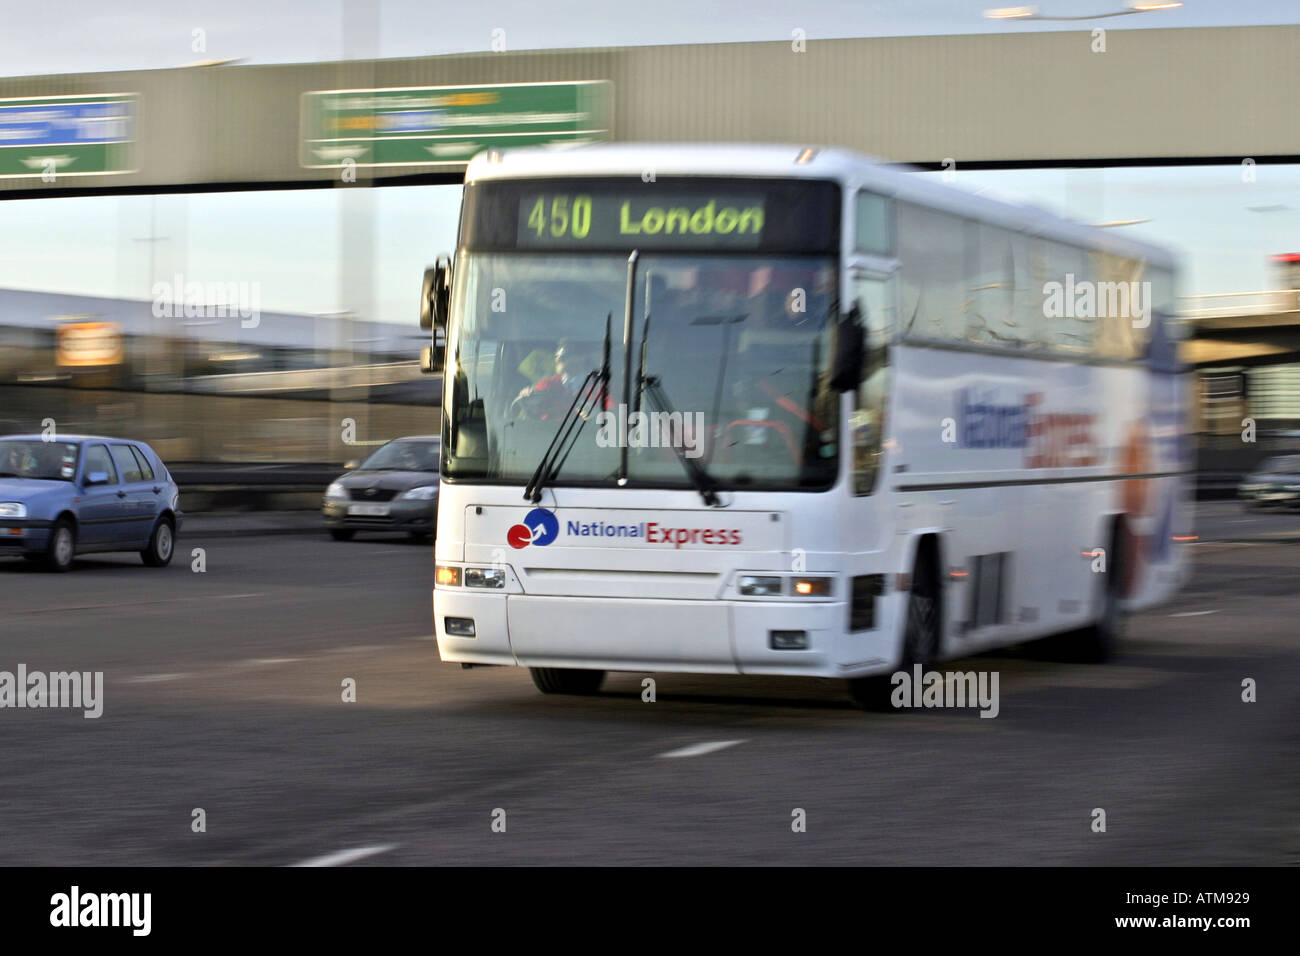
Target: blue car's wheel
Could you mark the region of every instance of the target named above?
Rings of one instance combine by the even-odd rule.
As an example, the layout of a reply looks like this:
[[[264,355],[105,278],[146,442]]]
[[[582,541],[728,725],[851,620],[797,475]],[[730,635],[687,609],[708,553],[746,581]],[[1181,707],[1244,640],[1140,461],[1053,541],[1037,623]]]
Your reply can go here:
[[[75,530],[71,522],[65,518],[60,518],[51,529],[45,557],[46,568],[55,572],[66,572],[71,568],[75,557]]]
[[[148,546],[140,552],[143,562],[149,567],[163,567],[168,565],[172,558],[174,550],[174,530],[171,520],[165,517],[157,522],[150,538]]]

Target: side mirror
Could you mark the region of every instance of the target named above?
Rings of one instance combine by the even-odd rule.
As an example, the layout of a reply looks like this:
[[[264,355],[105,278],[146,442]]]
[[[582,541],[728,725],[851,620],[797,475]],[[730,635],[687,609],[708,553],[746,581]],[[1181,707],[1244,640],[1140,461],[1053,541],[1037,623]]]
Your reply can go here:
[[[861,321],[861,311],[855,303],[849,313],[842,316],[833,331],[832,348],[832,359],[829,386],[836,392],[855,391],[860,383],[865,361],[865,331]]]
[[[423,374],[441,374],[445,363],[446,341],[446,329],[439,327],[434,330],[433,337],[433,344],[422,348],[420,354],[420,369]]]
[[[448,256],[439,256],[434,267],[425,270],[423,279],[420,303],[420,327],[424,329],[441,328],[446,326],[448,316],[451,275],[451,262]]]
[[[343,464],[343,469],[346,471],[350,471],[355,470],[359,467],[360,463],[359,461],[354,459],[348,461]]]
[[[108,473],[100,471],[87,473],[86,482],[86,486],[105,485],[109,483],[109,477]]]

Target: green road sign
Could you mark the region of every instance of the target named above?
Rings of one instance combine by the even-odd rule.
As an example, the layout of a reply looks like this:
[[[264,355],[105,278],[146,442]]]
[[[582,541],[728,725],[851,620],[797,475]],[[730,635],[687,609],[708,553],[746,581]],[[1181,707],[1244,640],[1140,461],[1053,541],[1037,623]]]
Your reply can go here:
[[[308,92],[303,95],[301,165],[307,168],[334,168],[354,164],[358,166],[461,166],[482,150],[572,142],[593,142],[610,138],[611,85],[607,80],[574,82]]]
[[[51,183],[68,176],[103,175],[130,172],[136,120],[136,98],[133,93],[105,94],[0,99],[0,178],[38,178]]]

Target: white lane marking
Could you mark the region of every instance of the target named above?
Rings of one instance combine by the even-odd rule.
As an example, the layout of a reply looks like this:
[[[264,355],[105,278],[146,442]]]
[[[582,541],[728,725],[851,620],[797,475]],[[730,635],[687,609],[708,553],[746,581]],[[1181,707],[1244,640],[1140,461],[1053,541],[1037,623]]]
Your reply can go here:
[[[126,678],[124,682],[133,683],[148,683],[169,681],[188,677],[189,675],[185,673],[165,673],[159,674],[143,675]]]
[[[396,845],[389,844],[355,848],[315,857],[299,863],[290,864],[291,867],[329,867],[345,865],[367,857],[383,853],[394,849]]]
[[[662,758],[681,758],[699,756],[714,752],[743,743],[743,740],[724,740],[695,744],[673,750],[659,755]]]
[[[201,595],[151,600],[104,604],[80,605],[61,605],[56,607],[29,609],[18,609],[8,612],[12,614],[31,614],[57,612],[112,609],[147,606],[199,600],[226,600],[264,596],[265,593],[246,593],[241,594]]]
[[[1168,616],[1178,618],[1184,617],[1188,617],[1208,615],[1218,613],[1218,609],[1208,610],[1174,613]]]
[[[155,683],[190,678],[193,674],[184,672],[132,676],[124,679],[125,683]],[[305,658],[265,658],[263,659],[251,659],[223,665],[234,669],[302,662]],[[376,645],[358,645],[328,649],[323,653],[336,653],[359,652],[396,647],[392,644],[380,644]]]

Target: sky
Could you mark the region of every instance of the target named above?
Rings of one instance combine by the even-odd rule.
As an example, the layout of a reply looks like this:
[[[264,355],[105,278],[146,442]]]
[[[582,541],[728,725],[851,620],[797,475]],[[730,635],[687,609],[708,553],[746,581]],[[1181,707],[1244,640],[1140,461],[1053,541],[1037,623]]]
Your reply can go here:
[[[408,57],[491,50],[494,36],[503,38],[507,50],[788,40],[794,28],[805,29],[808,39],[1056,30],[1169,28],[1300,23],[1300,4],[1293,0],[1188,0],[1179,8],[1083,22],[989,20],[981,15],[986,8],[1013,5],[1009,0],[701,0],[658,0],[651,5],[583,0],[481,0],[472,4],[401,0],[75,0],[0,0],[0,75],[169,68],[200,60],[237,57],[251,63],[305,62],[358,57]],[[1126,0],[1038,0],[1039,16],[1084,16],[1127,9]],[[203,51],[194,51],[196,35],[202,38]]]
[[[992,21],[980,14],[998,0],[810,0],[796,5],[786,0],[659,0],[651,7],[560,0],[457,5],[399,0],[301,2],[297,0],[170,0],[166,2],[55,0],[32,4],[0,0],[0,75],[172,67],[200,59],[239,57],[254,63],[410,56],[489,49],[498,28],[510,49],[787,39],[797,26],[810,38],[1077,29],[1221,26],[1300,22],[1300,0],[1189,0],[1179,9],[1078,23]],[[257,281],[263,309],[305,313],[338,312],[344,299],[364,317],[406,323],[414,318],[416,284],[424,267],[454,247],[460,188],[449,186],[368,189],[361,206],[344,207],[339,189],[152,197],[94,197],[0,202],[0,286],[149,299],[151,277],[180,271],[201,281]],[[1149,219],[1124,229],[1135,236],[1173,247],[1187,262],[1184,294],[1272,289],[1269,254],[1300,251],[1300,166],[1258,166],[1254,183],[1244,182],[1238,167],[1077,170],[957,171],[957,187],[1009,191],[1081,222]],[[1072,16],[1124,9],[1125,0],[1040,0],[1040,15]],[[373,234],[373,247],[362,255],[344,237],[357,227]],[[364,302],[353,307],[357,276],[368,286]],[[203,51],[193,50],[195,31],[202,31]]]

